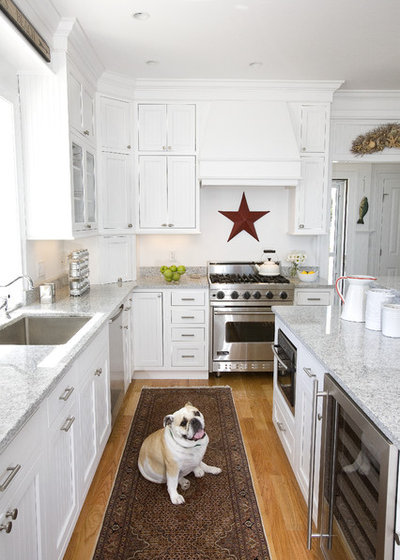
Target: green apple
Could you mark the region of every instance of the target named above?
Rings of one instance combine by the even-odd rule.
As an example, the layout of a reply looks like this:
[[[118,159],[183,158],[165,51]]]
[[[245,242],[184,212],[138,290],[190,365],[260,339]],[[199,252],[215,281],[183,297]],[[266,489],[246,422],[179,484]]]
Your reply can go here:
[[[162,267],[161,265],[160,272],[163,273],[164,273],[165,269],[166,271],[168,267],[164,265]]]
[[[176,272],[177,270],[177,269],[176,265],[172,265],[168,268],[173,272]]]
[[[173,272],[172,279],[175,281],[179,281],[180,277],[180,274],[177,272]]]
[[[181,265],[179,267],[178,265],[177,271],[179,274],[183,274],[187,271],[186,270],[185,266]]]
[[[169,277],[165,276],[165,280],[168,282],[171,282],[173,278],[171,277],[173,276]]]
[[[167,268],[163,273],[164,277],[167,279],[172,279],[173,273],[170,269]]]

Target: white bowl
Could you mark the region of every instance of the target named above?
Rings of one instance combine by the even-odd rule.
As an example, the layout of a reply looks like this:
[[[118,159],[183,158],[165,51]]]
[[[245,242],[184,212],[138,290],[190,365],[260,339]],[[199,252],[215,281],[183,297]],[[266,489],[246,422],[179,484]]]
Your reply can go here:
[[[314,270],[312,274],[302,274],[301,271],[297,271],[297,277],[303,282],[309,283],[314,282],[317,278],[318,276],[318,272],[315,271]]]

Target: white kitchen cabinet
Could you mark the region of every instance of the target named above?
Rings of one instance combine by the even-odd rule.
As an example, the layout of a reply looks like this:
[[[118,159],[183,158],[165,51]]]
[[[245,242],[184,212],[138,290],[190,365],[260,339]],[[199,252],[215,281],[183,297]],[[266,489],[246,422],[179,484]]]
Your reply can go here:
[[[136,280],[136,236],[132,235],[105,235],[100,238],[100,274],[102,283],[110,283],[117,282],[120,277],[124,281]]]
[[[99,98],[99,116],[100,144],[102,151],[119,153],[120,154],[130,154],[132,150],[132,131],[131,108],[130,102],[102,95]]]
[[[302,153],[320,153],[325,154],[327,142],[328,114],[329,116],[328,105],[324,104],[301,105],[301,113],[300,117],[301,121],[300,136],[300,149]]]
[[[70,68],[68,72],[68,98],[69,118],[70,126],[79,134],[84,136],[93,147],[95,144],[95,94],[94,89],[87,84],[76,70]]]
[[[134,308],[133,319],[133,334],[134,370],[157,368],[164,366],[163,357],[163,294],[160,292],[135,292],[133,294],[133,304]]]
[[[310,305],[308,306],[317,305],[327,306],[331,305],[333,298],[333,293],[332,289],[325,289],[309,288],[299,288],[295,290],[295,305]]]
[[[197,194],[195,164],[195,158],[191,156],[140,156],[139,161],[139,222],[140,230],[146,231],[179,232],[196,228],[196,218]]]
[[[196,148],[196,116],[195,105],[191,104],[138,104],[138,147],[139,151],[144,152],[154,151],[155,152],[194,153]]]
[[[96,201],[96,178],[95,151],[89,146],[81,141],[75,136],[72,137],[71,148],[72,185],[73,207],[73,228],[74,232],[86,232],[95,230],[97,228]]]
[[[43,529],[46,525],[45,510],[45,492],[47,488],[45,454],[45,446],[41,445],[41,435],[46,425],[45,407],[40,407],[24,430],[18,434],[14,440],[0,456],[0,558],[10,560],[42,560],[47,557],[45,533]]]
[[[123,233],[128,233],[133,231],[134,214],[134,202],[133,187],[132,158],[128,155],[115,152],[101,151],[101,180],[100,184],[101,190],[101,227],[104,232]]]
[[[303,156],[301,160],[302,177],[297,187],[290,190],[289,203],[289,208],[290,216],[289,223],[291,227],[289,233],[294,234],[311,235],[322,234],[326,233],[327,209],[327,172],[326,158],[323,156]]]
[[[124,304],[123,316],[122,319],[123,341],[123,351],[124,391],[126,392],[131,382],[134,367],[133,358],[133,333],[134,323],[133,300],[133,296],[132,294]]]
[[[296,388],[295,434],[294,472],[299,485],[305,499],[308,500],[311,437],[313,384],[316,382],[318,391],[322,391],[325,371],[323,367],[302,345],[298,344],[297,351]],[[320,398],[317,401],[317,420],[315,458],[314,499],[314,505],[313,509],[314,517],[315,522],[318,516],[318,505],[319,473],[321,438],[322,412],[323,404]]]

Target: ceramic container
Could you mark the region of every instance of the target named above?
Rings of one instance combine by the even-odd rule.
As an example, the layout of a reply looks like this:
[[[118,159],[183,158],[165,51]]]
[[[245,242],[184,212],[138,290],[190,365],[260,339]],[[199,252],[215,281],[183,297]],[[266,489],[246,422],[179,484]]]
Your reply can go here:
[[[400,338],[400,304],[384,303],[382,309],[382,334],[385,336],[395,338]]]
[[[381,330],[382,308],[382,304],[392,302],[395,296],[391,290],[387,289],[372,288],[367,293],[366,299],[365,322],[365,328],[372,330]]]

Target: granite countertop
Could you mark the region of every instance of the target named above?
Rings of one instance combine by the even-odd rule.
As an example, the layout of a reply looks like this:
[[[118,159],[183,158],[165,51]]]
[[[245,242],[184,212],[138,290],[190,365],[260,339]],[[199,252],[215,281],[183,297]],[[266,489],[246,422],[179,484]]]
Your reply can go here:
[[[296,277],[290,279],[296,289],[333,289],[335,285],[329,283],[327,279],[321,278],[318,275],[317,279],[312,282],[303,282]]]
[[[324,366],[332,376],[358,405],[393,443],[400,449],[400,340],[383,336],[381,332],[367,330],[364,324],[340,320],[340,308],[338,304],[330,307],[310,306],[278,306],[273,308],[276,315]]]
[[[188,267],[187,271],[180,278],[179,282],[167,282],[160,272],[158,267],[144,267],[139,269],[139,273],[136,282],[137,288],[142,289],[191,289],[209,288],[206,267]]]
[[[97,332],[115,313],[122,302],[137,284],[133,282],[125,282],[120,287],[116,284],[92,285],[90,291],[79,297],[70,297],[67,289],[59,290],[55,304],[45,304],[35,303],[11,312],[12,321],[23,315],[41,316],[50,314],[54,316],[73,315],[88,316],[92,317],[85,326],[65,344],[54,346],[38,346],[0,345],[0,453],[9,444],[18,432],[69,369],[73,361],[88,345]],[[1,321],[1,325],[11,322],[4,317]]]

